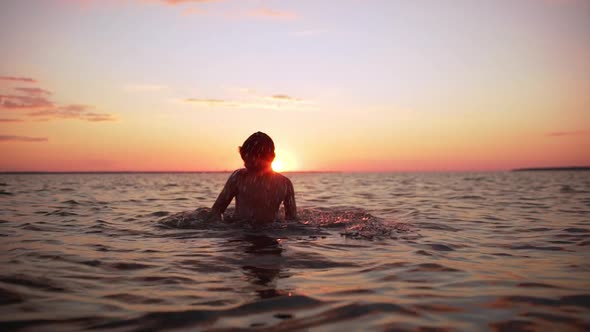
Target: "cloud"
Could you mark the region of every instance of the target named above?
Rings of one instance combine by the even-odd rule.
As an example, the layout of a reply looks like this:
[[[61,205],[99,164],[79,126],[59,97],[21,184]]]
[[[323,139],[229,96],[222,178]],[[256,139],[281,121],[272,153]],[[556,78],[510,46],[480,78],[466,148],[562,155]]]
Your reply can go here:
[[[298,13],[291,11],[282,11],[263,7],[258,9],[235,11],[237,12],[229,12],[221,15],[232,18],[235,17],[246,17],[259,18],[283,20],[292,20],[298,18]],[[200,4],[221,2],[225,0],[154,0],[160,3],[167,5],[175,6],[189,4]],[[191,7],[189,8],[185,8],[182,13],[185,15],[198,14],[216,14],[201,8]]]
[[[187,4],[198,4],[205,3],[220,2],[225,0],[137,0],[131,1],[113,0],[109,1],[105,0],[62,0],[60,1],[72,3],[86,7],[92,5],[98,5],[107,4],[118,5],[125,2],[148,3],[157,3],[174,6],[178,5]]]
[[[55,107],[54,103],[50,101],[43,96],[31,95],[0,95],[0,110],[37,110],[42,109],[51,108]]]
[[[221,0],[158,0],[159,2],[164,3],[170,5],[176,5],[190,3],[207,3],[218,2]]]
[[[43,137],[32,137],[24,136],[4,135],[0,135],[0,142],[47,142],[49,138]]]
[[[292,20],[298,18],[297,13],[290,11],[283,11],[275,10],[267,8],[261,8],[247,12],[247,15],[253,17],[273,19]]]
[[[5,76],[0,76],[0,80],[14,81],[32,83],[37,83],[38,81],[31,78],[23,77]]]
[[[0,118],[0,123],[8,123],[25,122],[21,119],[7,118]]]
[[[261,7],[254,9],[254,6],[260,1],[232,1],[232,7],[239,7],[234,10],[225,10],[218,7],[214,10],[202,9],[209,4],[228,2],[227,0],[134,0],[128,2],[135,3],[150,3],[173,7],[182,8],[182,15],[209,15],[218,17],[234,19],[235,18],[252,18],[282,20],[293,20],[299,17],[298,13],[291,11],[285,11]],[[107,2],[103,0],[69,0],[72,2],[86,6],[90,4],[99,4]],[[117,1],[113,0],[112,3],[117,3]]]
[[[96,113],[91,111],[95,108],[90,105],[72,104],[57,107],[50,109],[32,112],[31,112],[26,115],[33,117],[40,117],[48,119],[75,119],[84,120],[92,122],[114,121],[116,120],[111,114],[103,113]]]
[[[83,119],[87,121],[94,122],[117,121],[116,120],[116,119],[112,114],[104,113],[88,113],[83,115]]]
[[[216,107],[214,106],[231,107],[235,107],[239,105],[239,103],[234,102],[225,100],[217,99],[206,99],[192,98],[191,98],[184,99],[184,102],[199,106],[211,106]]]
[[[550,137],[556,137],[573,136],[577,136],[586,135],[590,133],[589,131],[579,130],[577,131],[566,131],[550,132],[545,135],[545,136]]]
[[[279,100],[296,101],[301,101],[301,99],[296,98],[283,94],[277,94],[272,96],[271,95],[271,99]]]
[[[205,98],[187,98],[182,101],[197,107],[214,108],[212,107],[225,108],[256,109],[285,110],[290,110],[294,111],[301,110],[312,110],[313,102],[294,97],[284,94],[277,94],[270,96],[254,96],[246,99],[240,100],[209,99]]]
[[[36,87],[32,88],[28,87],[17,87],[12,89],[22,94],[0,94],[0,110],[36,110],[55,107],[54,103],[47,98],[51,93],[50,91]],[[22,81],[23,79],[35,81],[35,80],[28,78],[20,78],[16,77],[17,81]]]
[[[14,89],[14,90],[28,94],[33,95],[51,95],[51,93],[50,91],[39,88],[38,88],[19,87],[15,88]]]
[[[12,89],[20,94],[0,94],[0,111],[18,111],[27,112],[26,116],[46,121],[56,119],[75,119],[93,122],[114,121],[116,120],[113,115],[106,113],[99,113],[94,111],[94,106],[81,104],[58,104],[49,99],[49,96],[53,94],[48,90],[40,88],[17,87]],[[17,122],[10,119],[1,122]]]

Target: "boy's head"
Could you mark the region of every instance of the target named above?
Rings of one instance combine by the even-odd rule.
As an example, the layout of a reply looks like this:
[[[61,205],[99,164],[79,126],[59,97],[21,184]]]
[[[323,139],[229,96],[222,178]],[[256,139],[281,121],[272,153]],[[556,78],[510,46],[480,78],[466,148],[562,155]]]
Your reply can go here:
[[[240,154],[244,162],[245,168],[253,170],[258,170],[269,169],[275,157],[274,149],[275,149],[273,140],[266,134],[261,132],[256,132],[247,138],[243,145],[239,149]]]

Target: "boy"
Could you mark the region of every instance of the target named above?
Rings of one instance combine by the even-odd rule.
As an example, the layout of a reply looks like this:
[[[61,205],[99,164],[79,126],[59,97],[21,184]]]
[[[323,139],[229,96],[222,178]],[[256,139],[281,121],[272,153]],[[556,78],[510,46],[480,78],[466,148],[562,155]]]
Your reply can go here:
[[[293,185],[288,178],[272,170],[271,165],[275,157],[274,148],[274,143],[269,136],[261,132],[256,132],[249,137],[239,149],[245,168],[239,169],[232,173],[211,209],[210,220],[222,220],[222,214],[235,196],[236,202],[235,212],[232,220],[249,221],[259,223],[269,223],[276,220],[280,204],[284,202],[285,212],[285,219],[296,219],[296,206]]]

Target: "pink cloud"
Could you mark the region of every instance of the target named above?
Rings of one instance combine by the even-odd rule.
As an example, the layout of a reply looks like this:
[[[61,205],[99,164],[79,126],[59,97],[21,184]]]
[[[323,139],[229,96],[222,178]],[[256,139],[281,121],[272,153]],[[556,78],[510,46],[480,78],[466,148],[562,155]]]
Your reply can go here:
[[[25,93],[31,95],[51,95],[51,93],[50,91],[39,88],[38,88],[19,87],[15,88],[14,89],[14,90]]]
[[[184,102],[198,108],[213,108],[217,107],[222,108],[261,109],[288,111],[313,110],[314,108],[314,102],[310,100],[306,100],[283,94],[276,94],[269,96],[249,96],[244,99],[230,100],[206,98],[187,98],[182,101]]]
[[[52,93],[48,90],[38,88],[18,87],[13,89],[21,94],[0,94],[0,111],[27,111],[26,116],[46,121],[57,119],[75,119],[93,122],[113,121],[117,119],[112,115],[107,113],[96,113],[93,106],[81,104],[67,104],[63,105],[55,103],[48,98]],[[17,120],[7,119],[1,122],[18,122]],[[17,78],[20,82],[23,79]]]
[[[50,101],[44,97],[40,96],[33,96],[11,95],[0,95],[0,110],[36,110],[55,107],[55,105]]]
[[[218,2],[225,0],[135,0],[135,2],[140,3],[147,3],[151,2],[174,6],[178,5],[187,4],[196,4]],[[94,5],[101,5],[106,4],[119,5],[124,2],[120,0],[113,0],[109,1],[103,0],[59,0],[62,2],[67,4],[68,3],[79,5],[85,8]]]
[[[189,3],[206,3],[217,2],[221,0],[158,0],[161,2],[170,5],[175,5]]]
[[[24,77],[6,76],[0,76],[0,80],[15,81],[31,83],[37,83],[38,81],[31,78]]]
[[[79,113],[88,111],[94,108],[92,107],[94,106],[79,104],[72,104],[70,105],[62,106],[57,109],[60,110],[68,112]]]
[[[74,104],[56,107],[51,109],[31,112],[26,115],[33,117],[41,117],[44,119],[75,119],[93,122],[115,121],[116,120],[113,115],[106,113],[100,113],[90,112],[95,108],[90,105]]]
[[[586,135],[590,133],[589,131],[580,130],[578,131],[566,131],[550,132],[545,135],[548,137],[558,137],[571,136],[575,136]]]
[[[257,18],[281,20],[290,20],[297,19],[299,15],[295,12],[291,11],[284,11],[272,9],[264,7],[257,9],[248,10],[246,9],[240,9],[233,11],[223,12],[209,11],[198,7],[205,4],[225,2],[228,0],[135,0],[136,3],[154,3],[167,6],[180,7],[184,8],[181,15],[191,15],[195,14],[202,15],[206,14],[207,15],[230,18]],[[101,2],[97,0],[62,0],[60,1],[71,2],[83,5],[87,5]],[[240,3],[248,7],[248,2],[244,1]],[[117,1],[113,0],[112,3],[117,3]],[[233,3],[239,3],[237,0]],[[192,5],[194,7],[186,7]]]
[[[254,10],[247,12],[248,16],[255,17],[274,19],[281,19],[290,20],[295,19],[298,17],[297,13],[290,11],[283,11],[275,10],[267,8],[259,8],[261,9]]]
[[[271,96],[271,99],[279,100],[294,101],[300,101],[301,99],[293,97],[288,95],[282,94],[276,94]]]
[[[298,17],[297,13],[290,11],[281,11],[264,7],[248,11],[241,11],[226,13],[225,17],[248,17],[272,19],[290,20],[295,19]],[[225,1],[223,0],[155,0],[164,4],[173,6],[185,4],[198,4],[218,2]],[[183,12],[184,15],[197,14],[209,14],[209,12],[200,8],[186,8]]]
[[[0,142],[47,142],[49,138],[43,137],[30,137],[26,136],[6,135],[0,135]]]
[[[92,122],[94,122],[115,121],[116,120],[113,116],[113,115],[105,113],[88,113],[83,115],[84,116],[84,120]]]
[[[25,122],[21,119],[5,118],[0,118],[0,123],[10,123],[21,122]]]
[[[83,114],[84,110],[78,108],[79,105],[69,105],[67,106],[63,106],[50,109],[43,110],[27,113],[28,116],[37,117],[48,117],[69,119],[74,118],[80,118],[81,114]],[[72,109],[71,106],[76,106]]]

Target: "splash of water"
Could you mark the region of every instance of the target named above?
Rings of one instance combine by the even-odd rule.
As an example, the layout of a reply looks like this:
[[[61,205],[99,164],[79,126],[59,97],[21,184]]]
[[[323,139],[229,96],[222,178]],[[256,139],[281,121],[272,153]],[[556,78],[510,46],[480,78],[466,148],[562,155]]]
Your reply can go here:
[[[159,220],[158,224],[164,227],[186,229],[207,229],[212,230],[235,229],[271,231],[287,231],[293,234],[313,234],[317,235],[324,234],[326,230],[338,230],[341,235],[347,237],[361,239],[395,238],[397,234],[412,232],[412,228],[407,224],[374,216],[362,208],[350,207],[328,208],[299,208],[298,213],[298,219],[293,221],[281,219],[274,223],[262,225],[245,221],[225,222],[208,222],[209,208],[202,207],[192,211],[185,211],[171,215]],[[233,208],[229,208],[224,215],[224,220],[232,221]],[[283,215],[282,207],[278,215]]]

